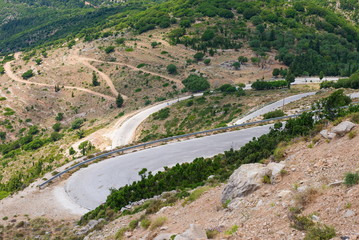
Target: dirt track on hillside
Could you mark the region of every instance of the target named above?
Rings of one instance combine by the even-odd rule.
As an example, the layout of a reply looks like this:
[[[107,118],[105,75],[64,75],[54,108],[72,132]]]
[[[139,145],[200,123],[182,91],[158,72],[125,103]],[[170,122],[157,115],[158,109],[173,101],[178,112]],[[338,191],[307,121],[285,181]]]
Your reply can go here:
[[[12,71],[11,64],[14,61],[11,61],[4,64],[5,73],[13,80],[17,82],[28,84],[30,84],[47,87],[51,88],[55,88],[55,85],[50,84],[33,82],[26,80],[22,79],[18,76]],[[81,91],[104,98],[112,101],[116,99],[114,97],[103,94],[87,89],[79,87],[65,86],[63,87],[66,89],[77,90]],[[19,54],[15,54],[16,59],[18,58]]]

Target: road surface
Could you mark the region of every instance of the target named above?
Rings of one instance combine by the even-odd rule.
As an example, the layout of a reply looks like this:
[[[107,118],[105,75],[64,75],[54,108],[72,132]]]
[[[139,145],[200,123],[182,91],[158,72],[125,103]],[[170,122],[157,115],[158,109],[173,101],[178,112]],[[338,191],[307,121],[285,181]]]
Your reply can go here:
[[[294,83],[293,81],[292,85],[302,84],[315,83],[320,83],[324,81],[336,81],[344,77],[324,77],[321,81],[319,77],[296,77]],[[251,83],[245,85],[244,90],[250,90],[252,89],[251,85],[253,84]],[[285,79],[279,78],[277,79],[270,79],[270,81],[282,80],[286,80]]]
[[[257,117],[274,110],[294,101],[296,101],[305,97],[310,96],[315,94],[317,92],[307,92],[309,93],[304,93],[295,95],[288,97],[285,98],[273,103],[263,107],[258,110],[257,110],[234,122],[234,125],[241,124],[246,122]]]
[[[168,101],[155,105],[140,112],[126,120],[121,126],[106,136],[112,140],[112,144],[111,149],[113,149],[119,146],[123,146],[131,143],[135,136],[136,130],[144,120],[145,120],[152,114],[158,111],[175,103],[189,98],[192,96],[200,96],[204,94],[199,93],[198,94],[194,94],[190,96],[180,97],[180,98]]]
[[[133,182],[140,179],[138,173],[142,168],[146,168],[150,171],[154,172],[161,169],[165,166],[172,166],[178,163],[190,162],[199,157],[210,157],[223,152],[231,148],[238,149],[249,141],[254,137],[258,137],[269,132],[270,125],[266,125],[242,130],[218,134],[205,137],[192,139],[187,141],[177,142],[148,149],[116,157],[98,163],[92,164],[86,168],[83,168],[72,175],[68,180],[66,184],[65,189],[71,200],[84,208],[91,210],[95,208],[105,201],[110,192],[110,188],[117,188]]]

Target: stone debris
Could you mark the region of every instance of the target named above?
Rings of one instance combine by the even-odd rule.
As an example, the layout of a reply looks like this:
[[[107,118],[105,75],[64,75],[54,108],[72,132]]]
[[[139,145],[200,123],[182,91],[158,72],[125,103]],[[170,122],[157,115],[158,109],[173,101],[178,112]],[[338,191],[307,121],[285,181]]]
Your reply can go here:
[[[248,164],[243,165],[236,170],[230,177],[228,183],[224,189],[222,196],[222,204],[229,200],[240,197],[243,197],[253,192],[259,188],[263,184],[263,180],[266,175],[273,181],[277,180],[278,177],[285,166],[283,163],[273,163],[266,165],[258,163]]]
[[[328,139],[332,139],[336,137],[336,134],[327,130],[322,130],[320,133],[322,137]]]
[[[173,239],[176,240],[199,240],[208,239],[206,233],[206,232],[200,225],[196,224],[190,224],[190,227],[183,233],[178,235]]]
[[[355,124],[349,121],[346,121],[342,122],[336,126],[332,128],[332,133],[334,133],[340,136],[342,136],[351,131],[355,126]]]

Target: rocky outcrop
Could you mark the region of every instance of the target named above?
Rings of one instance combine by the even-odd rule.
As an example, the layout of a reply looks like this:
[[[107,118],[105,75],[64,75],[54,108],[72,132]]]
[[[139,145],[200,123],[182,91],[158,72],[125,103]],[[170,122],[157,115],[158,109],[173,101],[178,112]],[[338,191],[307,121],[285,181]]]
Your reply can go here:
[[[327,139],[331,139],[335,138],[336,134],[331,132],[327,130],[322,130],[320,133],[322,137]]]
[[[340,136],[342,136],[351,131],[354,126],[355,128],[355,124],[349,121],[345,121],[343,122],[342,122],[336,126],[332,128],[332,133],[334,133]]]
[[[243,165],[236,170],[230,177],[228,183],[225,187],[223,192],[221,201],[224,203],[228,200],[231,200],[238,197],[243,197],[251,193],[259,188],[263,183],[264,176],[268,176],[272,182],[276,181],[282,170],[286,166],[282,163],[271,163],[266,166],[266,165],[258,163],[253,164],[247,164]]]
[[[173,239],[176,240],[201,240],[208,239],[206,233],[206,232],[200,225],[196,224],[190,224],[190,227],[183,233],[178,235]]]
[[[162,233],[158,235],[152,240],[171,240],[171,237],[176,234],[168,233]]]
[[[100,218],[102,219],[94,220],[90,220],[87,225],[83,227],[76,232],[77,235],[83,235],[87,233],[93,229],[100,223],[104,221],[104,219]]]

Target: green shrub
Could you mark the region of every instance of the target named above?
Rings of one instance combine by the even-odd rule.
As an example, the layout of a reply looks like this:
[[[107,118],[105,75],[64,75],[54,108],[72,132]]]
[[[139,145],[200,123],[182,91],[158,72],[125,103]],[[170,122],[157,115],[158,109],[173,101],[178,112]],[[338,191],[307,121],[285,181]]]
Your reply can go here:
[[[71,124],[71,127],[73,130],[78,129],[80,129],[82,126],[84,122],[84,119],[80,118],[75,119]]]
[[[227,235],[231,235],[235,234],[238,230],[239,226],[237,225],[233,225],[230,229],[226,230],[225,233]]]
[[[304,240],[329,240],[335,237],[336,235],[335,229],[332,227],[331,227],[324,225],[316,225],[315,227],[311,227],[307,232],[305,236]]]
[[[0,200],[4,199],[5,198],[10,195],[10,193],[5,191],[0,191]]]
[[[217,234],[218,236],[220,232],[218,230],[214,229],[209,229],[207,230],[206,231],[206,235],[208,239],[212,239],[216,238]]]
[[[349,139],[353,139],[357,134],[357,132],[355,131],[351,131],[351,133],[350,131],[348,135]]]
[[[125,43],[126,39],[124,38],[119,38],[115,40],[117,44],[119,44],[120,45]]]
[[[263,183],[267,184],[271,184],[271,180],[269,176],[268,175],[264,175],[262,181]]]
[[[133,230],[138,226],[139,222],[138,218],[137,220],[132,220],[129,224],[129,229]]]
[[[146,218],[142,220],[141,220],[140,224],[142,228],[147,229],[148,229],[148,228],[151,224],[151,220],[150,220]]]
[[[60,140],[63,136],[64,135],[57,132],[52,132],[54,133],[51,133],[50,139],[55,142],[56,141]]]
[[[189,91],[193,92],[197,92],[206,90],[210,88],[210,85],[206,78],[196,75],[192,74],[185,79],[182,82]]]
[[[169,64],[166,69],[168,70],[166,71],[170,74],[176,74],[177,72],[177,67],[173,64]]]
[[[311,220],[311,218],[307,216],[297,216],[297,215],[293,217],[293,222],[290,226],[300,231],[308,230],[316,224]]]
[[[346,175],[345,173],[344,184],[350,187],[351,186],[355,185],[359,183],[359,174],[357,173],[347,173]]]
[[[279,80],[275,81],[257,81],[252,84],[251,87],[256,90],[265,90],[281,88],[289,86],[288,85],[287,81],[283,80]]]
[[[144,213],[148,214],[152,214],[157,212],[164,206],[164,202],[163,202],[160,200],[153,200],[153,202],[152,200],[146,209],[146,212]]]
[[[56,117],[55,118],[56,121],[62,121],[64,118],[64,113],[58,113]]]
[[[120,95],[122,94],[119,94],[116,99],[116,105],[119,109],[120,108],[123,106],[124,100],[122,96]]]
[[[55,123],[52,127],[55,132],[59,132],[62,128],[61,123]]]
[[[137,68],[141,68],[147,65],[148,64],[142,63],[140,64],[139,65],[138,63]]]
[[[163,109],[162,109],[159,111],[153,114],[153,119],[156,120],[163,120],[169,117],[170,113],[170,109],[169,108],[165,108]]]
[[[263,115],[264,120],[265,119],[268,119],[280,117],[284,116],[285,114],[282,110],[278,109],[279,110],[275,110],[267,113]]]
[[[208,186],[204,186],[206,187],[201,187],[196,189],[191,193],[190,194],[186,200],[184,201],[183,205],[185,205],[195,201],[196,200],[201,197],[204,193],[210,189]]]
[[[31,69],[22,74],[22,78],[27,79],[28,79],[34,76],[34,74],[32,70]]]
[[[116,232],[115,237],[116,240],[120,240],[123,239],[125,232],[127,232],[129,230],[128,227],[123,227],[121,228]]]
[[[109,46],[104,49],[104,50],[107,54],[111,53],[115,51],[115,47],[113,46]]]
[[[163,217],[159,217],[155,219],[152,223],[150,227],[151,230],[153,230],[159,227],[163,226],[163,225],[167,220],[167,218],[162,216]]]
[[[351,114],[351,121],[358,124],[359,122],[359,113],[355,113]]]
[[[205,56],[205,54],[201,52],[196,52],[198,53],[194,54],[194,56],[193,56],[196,61],[200,61],[203,60],[204,56]]]

